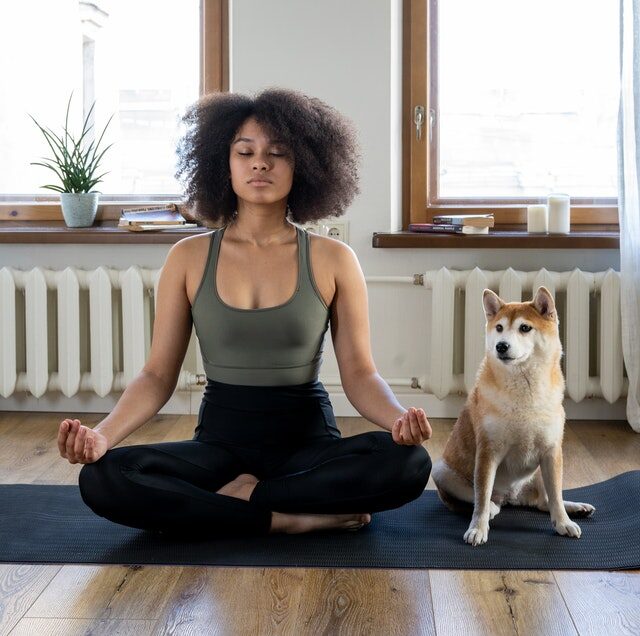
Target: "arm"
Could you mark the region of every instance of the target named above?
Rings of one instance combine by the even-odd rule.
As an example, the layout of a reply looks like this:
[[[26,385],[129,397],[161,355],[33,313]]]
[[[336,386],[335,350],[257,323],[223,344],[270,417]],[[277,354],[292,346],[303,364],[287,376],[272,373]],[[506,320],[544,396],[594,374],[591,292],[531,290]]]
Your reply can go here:
[[[373,360],[370,347],[370,332],[368,312],[368,297],[365,279],[356,255],[350,247],[337,241],[332,241],[331,248],[336,252],[332,256],[332,261],[335,265],[335,281],[336,289],[331,308],[331,329],[333,345],[339,368],[342,385],[349,401],[364,418],[390,432],[394,422],[408,412],[398,401],[388,385],[378,373]]]
[[[140,372],[126,388],[113,410],[94,429],[107,437],[109,450],[158,413],[173,394],[192,332],[192,323],[189,300],[186,291],[186,271],[188,244],[189,238],[172,245],[161,271],[158,287],[151,349],[146,363]]]

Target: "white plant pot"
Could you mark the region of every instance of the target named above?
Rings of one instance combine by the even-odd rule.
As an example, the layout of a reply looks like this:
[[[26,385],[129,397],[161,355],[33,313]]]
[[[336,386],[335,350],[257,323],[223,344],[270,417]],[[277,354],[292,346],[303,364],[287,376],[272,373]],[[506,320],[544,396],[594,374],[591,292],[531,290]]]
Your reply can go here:
[[[101,193],[95,192],[87,193],[60,193],[61,205],[64,219],[67,226],[72,227],[88,227],[93,225],[97,211],[99,195]]]

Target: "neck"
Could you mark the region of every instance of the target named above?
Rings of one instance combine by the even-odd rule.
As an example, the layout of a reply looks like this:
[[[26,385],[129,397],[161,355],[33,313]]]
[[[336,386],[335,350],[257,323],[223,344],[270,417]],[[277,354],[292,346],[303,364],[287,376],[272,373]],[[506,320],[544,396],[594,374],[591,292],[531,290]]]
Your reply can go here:
[[[256,246],[263,246],[283,243],[290,239],[294,226],[286,218],[287,208],[280,203],[268,206],[255,206],[238,200],[238,208],[236,216],[228,225],[227,235],[229,234],[238,241],[252,244]]]
[[[542,386],[546,386],[550,384],[557,384],[563,382],[562,374],[560,364],[560,354],[557,352],[550,357],[545,359],[531,359],[517,366],[517,368],[508,368],[501,362],[497,360],[492,356],[485,356],[485,363],[489,371],[498,381],[500,385],[505,385],[515,382],[524,382],[532,390]]]

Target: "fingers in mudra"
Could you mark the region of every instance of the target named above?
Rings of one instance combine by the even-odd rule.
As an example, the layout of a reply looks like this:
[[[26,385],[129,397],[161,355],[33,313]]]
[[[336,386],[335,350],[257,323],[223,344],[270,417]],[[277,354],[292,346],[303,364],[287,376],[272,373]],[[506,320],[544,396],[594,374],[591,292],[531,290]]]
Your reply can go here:
[[[99,453],[97,448],[96,439],[100,435],[87,427],[80,424],[80,420],[76,420],[66,419],[60,424],[57,441],[59,450],[61,457],[66,458],[71,464],[80,463],[90,463],[97,460]]]
[[[418,445],[431,437],[432,430],[425,413],[422,408],[417,409],[410,407],[394,424],[391,431],[393,440],[398,444],[409,445]]]

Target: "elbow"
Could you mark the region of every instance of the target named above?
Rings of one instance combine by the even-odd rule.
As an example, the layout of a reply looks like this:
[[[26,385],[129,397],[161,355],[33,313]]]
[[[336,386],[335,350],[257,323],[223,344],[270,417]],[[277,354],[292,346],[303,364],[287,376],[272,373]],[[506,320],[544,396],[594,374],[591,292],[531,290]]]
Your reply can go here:
[[[344,374],[341,374],[341,382],[346,394],[353,388],[356,387],[368,378],[379,374],[375,367],[373,368],[364,368]]]
[[[147,376],[154,384],[154,385],[161,394],[165,396],[165,403],[171,398],[176,388],[178,379],[177,375],[170,378],[164,375],[159,374],[149,369],[143,369],[141,373]]]

